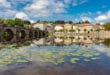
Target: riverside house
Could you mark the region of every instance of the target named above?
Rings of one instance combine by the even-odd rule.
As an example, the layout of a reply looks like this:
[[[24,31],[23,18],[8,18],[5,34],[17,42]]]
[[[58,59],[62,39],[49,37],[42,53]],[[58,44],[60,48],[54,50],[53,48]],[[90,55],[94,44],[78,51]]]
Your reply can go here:
[[[62,30],[68,32],[82,33],[90,33],[94,31],[103,30],[104,30],[104,27],[101,25],[96,25],[98,24],[94,25],[88,23],[82,24],[69,24],[68,23],[64,24],[56,25],[54,28],[55,31],[62,32]]]

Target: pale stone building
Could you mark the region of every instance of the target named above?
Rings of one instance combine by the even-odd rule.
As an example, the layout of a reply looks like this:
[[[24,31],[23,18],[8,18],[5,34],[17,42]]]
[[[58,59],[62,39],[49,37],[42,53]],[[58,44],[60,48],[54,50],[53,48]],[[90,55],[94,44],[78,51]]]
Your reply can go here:
[[[59,31],[64,29],[63,25],[61,24],[56,25],[54,26],[54,30]]]
[[[78,33],[78,26],[77,25],[73,25],[73,32]]]
[[[78,26],[79,31],[80,29],[79,33],[89,33],[93,31],[93,25],[89,24],[81,24],[79,25]]]
[[[41,30],[46,30],[47,26],[46,24],[40,23],[34,23],[32,24],[33,28],[39,28]]]
[[[72,30],[72,24],[67,23],[65,24],[64,25],[64,30],[68,31]]]

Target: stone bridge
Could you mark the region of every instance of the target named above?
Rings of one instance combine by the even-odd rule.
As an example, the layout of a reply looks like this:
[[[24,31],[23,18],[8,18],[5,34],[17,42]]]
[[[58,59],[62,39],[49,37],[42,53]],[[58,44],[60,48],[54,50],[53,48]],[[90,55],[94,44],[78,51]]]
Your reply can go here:
[[[7,25],[3,24],[1,25],[0,26],[0,42],[3,43],[13,43],[23,41],[34,39],[38,38],[45,37],[46,31],[38,30],[30,28],[32,29],[30,29],[22,27],[14,27]]]

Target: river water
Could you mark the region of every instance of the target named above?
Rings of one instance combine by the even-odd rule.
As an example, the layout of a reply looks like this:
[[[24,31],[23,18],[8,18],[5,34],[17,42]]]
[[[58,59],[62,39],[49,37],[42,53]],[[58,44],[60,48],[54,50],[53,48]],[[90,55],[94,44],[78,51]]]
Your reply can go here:
[[[76,41],[72,39],[74,38],[54,38],[50,39],[46,38],[38,38],[40,39],[28,41],[20,43],[10,44],[0,44],[0,75],[110,75],[110,39],[99,39],[95,40],[91,39],[92,40],[84,39],[87,41],[82,41],[78,40]]]

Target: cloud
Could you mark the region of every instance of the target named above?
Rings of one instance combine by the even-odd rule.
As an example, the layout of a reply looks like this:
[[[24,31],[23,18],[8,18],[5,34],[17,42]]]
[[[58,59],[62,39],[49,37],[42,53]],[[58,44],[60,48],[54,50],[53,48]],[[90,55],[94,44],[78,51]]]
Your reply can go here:
[[[105,15],[101,15],[97,17],[94,19],[97,21],[102,21],[107,19],[107,16]]]
[[[73,0],[72,3],[73,6],[77,6],[85,3],[89,1],[87,0]]]
[[[28,12],[28,15],[35,17],[47,17],[53,14],[64,13],[65,11],[65,7],[64,3],[60,1],[50,0],[35,0],[33,3],[28,5],[24,8],[25,12]]]
[[[23,19],[24,20],[28,20],[32,23],[34,23],[34,21],[30,19],[28,15],[26,13],[22,12],[18,12],[17,14],[16,12],[15,18]]]
[[[11,4],[6,0],[0,0],[0,7],[9,8],[11,7]]]
[[[107,12],[107,13],[97,16],[99,17],[94,18],[96,22],[97,21],[102,21],[110,19],[110,11]]]
[[[82,22],[83,21],[86,21],[93,22],[93,20],[91,18],[84,16],[85,17],[81,17]]]
[[[15,17],[21,19],[25,20],[29,20],[29,17],[23,12],[20,12],[16,13]]]
[[[93,48],[98,51],[102,53],[104,53],[108,56],[110,57],[110,49],[102,45],[93,45]]]
[[[0,16],[5,17],[3,18],[7,18],[11,17],[11,18],[18,12],[16,10],[6,9],[1,11],[0,12]]]

